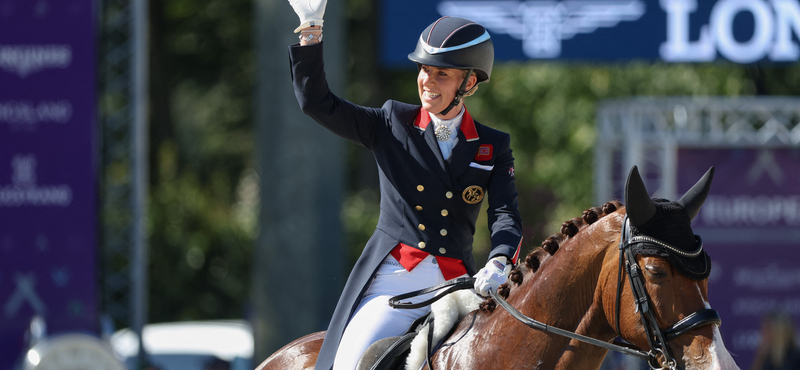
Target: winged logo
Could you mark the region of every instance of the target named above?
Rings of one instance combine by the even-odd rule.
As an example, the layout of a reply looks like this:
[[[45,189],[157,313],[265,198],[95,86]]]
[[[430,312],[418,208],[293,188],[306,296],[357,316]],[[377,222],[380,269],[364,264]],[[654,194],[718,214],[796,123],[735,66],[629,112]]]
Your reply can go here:
[[[507,34],[516,39],[523,41],[523,53],[530,58],[539,59],[557,58],[561,53],[561,41],[569,39],[580,33],[591,33],[602,27],[613,27],[622,21],[636,21],[645,13],[646,8],[643,0],[581,0],[547,1],[532,0],[526,1],[502,1],[442,1],[437,7],[437,11],[442,15],[462,17],[476,21],[493,32],[500,34]]]

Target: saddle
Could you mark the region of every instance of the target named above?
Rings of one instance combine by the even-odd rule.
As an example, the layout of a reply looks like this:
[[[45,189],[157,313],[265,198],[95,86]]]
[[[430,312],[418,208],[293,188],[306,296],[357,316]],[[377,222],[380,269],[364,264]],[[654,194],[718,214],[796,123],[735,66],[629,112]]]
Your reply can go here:
[[[382,339],[371,345],[362,356],[356,368],[358,370],[392,370],[409,368],[418,369],[429,359],[456,328],[463,317],[477,309],[482,299],[473,292],[465,290],[467,286],[472,286],[470,281],[456,279],[439,286],[395,297],[389,303],[395,308],[416,308],[425,305],[431,305],[431,313],[415,320],[404,335]],[[398,301],[402,299],[440,289],[451,287],[441,294],[427,301],[414,304]]]
[[[404,335],[381,339],[370,345],[360,359],[355,370],[402,370],[405,366],[412,342],[432,315],[428,314],[414,321]]]

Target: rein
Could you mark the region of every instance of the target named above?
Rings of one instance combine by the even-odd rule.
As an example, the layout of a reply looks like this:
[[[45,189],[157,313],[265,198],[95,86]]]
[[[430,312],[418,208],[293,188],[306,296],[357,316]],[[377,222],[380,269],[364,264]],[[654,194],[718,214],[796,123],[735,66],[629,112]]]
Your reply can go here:
[[[429,305],[450,293],[459,290],[470,289],[474,287],[475,278],[469,277],[462,277],[450,280],[432,287],[427,288],[410,292],[395,296],[389,299],[389,306],[396,309],[412,309],[424,307]],[[430,299],[418,303],[404,302],[399,302],[400,300],[438,291],[447,288],[447,289]]]
[[[492,290],[489,291],[490,296],[515,319],[534,329],[559,335],[632,356],[646,359],[650,368],[656,370],[664,368],[659,361],[659,355],[664,357],[664,362],[670,370],[674,370],[677,365],[668,348],[667,342],[697,327],[712,324],[721,325],[721,318],[715,309],[702,309],[687,316],[664,330],[659,327],[654,312],[651,308],[643,277],[630,247],[639,243],[648,243],[663,247],[671,251],[675,248],[659,240],[648,237],[630,237],[630,229],[627,216],[625,216],[619,246],[620,252],[615,313],[616,317],[616,333],[621,337],[619,322],[623,272],[628,275],[636,306],[634,311],[639,313],[651,351],[645,351],[628,346],[603,341],[542,323],[523,314]],[[396,296],[389,299],[389,306],[398,309],[409,309],[427,306],[453,291],[473,288],[475,279],[471,277],[462,277],[431,287]],[[442,290],[444,294],[438,294],[433,298],[418,303],[400,302],[400,300]],[[702,240],[696,235],[699,246],[697,250],[689,253],[697,255],[702,251]],[[623,271],[623,260],[626,267]]]
[[[625,354],[646,359],[650,358],[649,353],[625,346],[606,342],[593,338],[548,325],[526,316],[517,310],[504,299],[492,290],[488,292],[492,298],[513,317],[524,324],[534,329],[542,331],[556,334],[588,343]],[[392,308],[399,309],[410,309],[424,307],[429,305],[443,297],[447,294],[457,290],[470,289],[474,287],[475,278],[469,277],[463,277],[450,280],[438,285],[431,287],[402,294],[389,299],[389,304]],[[404,302],[400,302],[400,300],[438,291],[444,289],[443,294],[438,294],[434,297],[419,303]]]
[[[557,334],[566,337],[629,355],[646,359],[650,357],[648,353],[640,350],[603,341],[569,331],[545,324],[526,316],[520,312],[492,290],[489,293],[493,299],[513,317],[524,324],[534,329],[545,332]]]

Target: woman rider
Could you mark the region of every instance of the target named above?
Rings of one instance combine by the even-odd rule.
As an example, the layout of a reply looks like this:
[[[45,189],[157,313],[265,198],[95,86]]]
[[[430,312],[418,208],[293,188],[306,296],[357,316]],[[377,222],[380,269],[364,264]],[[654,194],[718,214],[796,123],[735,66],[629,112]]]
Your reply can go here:
[[[388,306],[388,299],[392,296],[432,286],[457,277],[475,275],[475,291],[484,296],[504,282],[518,255],[522,236],[509,135],[481,124],[473,119],[461,99],[474,93],[478,84],[489,80],[493,63],[493,44],[484,27],[467,19],[443,16],[423,31],[414,51],[407,57],[418,65],[417,87],[421,106],[389,100],[380,108],[363,107],[337,97],[330,91],[326,82],[323,61],[322,26],[326,0],[289,0],[300,19],[300,43],[289,47],[295,94],[303,111],[330,131],[372,151],[379,168],[381,200],[379,220],[375,230],[350,274],[329,325],[316,365],[316,369],[352,370],[367,347],[375,341],[404,333],[415,320],[430,309],[396,310]],[[473,233],[484,195],[488,198],[488,223],[492,246],[486,266],[477,273],[472,254]]]

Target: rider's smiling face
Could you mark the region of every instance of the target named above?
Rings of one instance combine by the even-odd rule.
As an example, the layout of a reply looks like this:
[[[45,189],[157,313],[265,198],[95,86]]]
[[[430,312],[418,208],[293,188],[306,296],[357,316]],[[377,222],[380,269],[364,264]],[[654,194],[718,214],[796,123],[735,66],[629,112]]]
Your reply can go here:
[[[443,119],[450,119],[456,116],[460,111],[461,102],[445,116],[437,114],[444,110],[453,100],[465,76],[465,71],[457,69],[447,68],[441,68],[425,65],[420,66],[417,82],[419,97],[423,108]],[[477,81],[477,77],[471,74],[466,90],[469,90]]]

